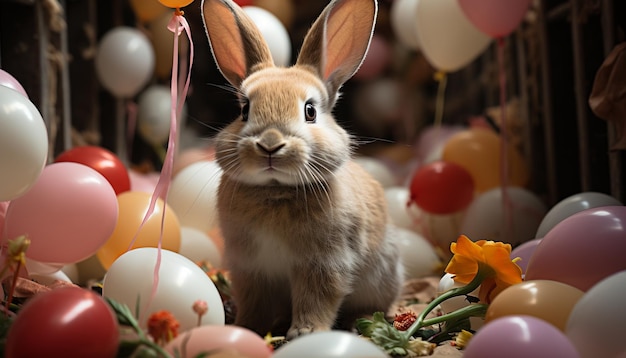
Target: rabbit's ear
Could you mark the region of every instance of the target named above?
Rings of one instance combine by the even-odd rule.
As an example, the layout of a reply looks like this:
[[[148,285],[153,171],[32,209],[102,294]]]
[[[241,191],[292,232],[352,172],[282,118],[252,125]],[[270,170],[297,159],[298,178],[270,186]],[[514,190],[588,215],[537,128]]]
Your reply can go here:
[[[305,39],[297,61],[297,65],[307,65],[312,66],[318,71],[318,75],[325,81],[331,93],[335,93],[343,83],[349,79],[359,68],[367,52],[374,29],[377,13],[377,0],[333,0],[326,7],[309,31]]]
[[[242,9],[231,0],[203,0],[202,5],[203,12],[202,16],[210,46],[214,59],[223,76],[235,87],[239,87],[241,83],[250,73],[259,68],[273,66],[273,62],[269,48],[260,32],[254,23]]]

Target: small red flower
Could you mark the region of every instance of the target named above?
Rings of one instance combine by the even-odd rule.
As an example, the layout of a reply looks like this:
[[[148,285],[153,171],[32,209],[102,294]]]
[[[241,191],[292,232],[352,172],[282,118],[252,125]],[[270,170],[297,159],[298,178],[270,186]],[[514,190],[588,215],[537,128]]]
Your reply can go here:
[[[180,324],[170,312],[165,310],[161,310],[151,314],[148,320],[147,325],[149,335],[159,344],[164,344],[177,337]]]
[[[411,325],[415,322],[417,318],[417,314],[411,310],[400,314],[397,314],[394,319],[393,325],[396,329],[400,331],[404,331],[408,330]]]

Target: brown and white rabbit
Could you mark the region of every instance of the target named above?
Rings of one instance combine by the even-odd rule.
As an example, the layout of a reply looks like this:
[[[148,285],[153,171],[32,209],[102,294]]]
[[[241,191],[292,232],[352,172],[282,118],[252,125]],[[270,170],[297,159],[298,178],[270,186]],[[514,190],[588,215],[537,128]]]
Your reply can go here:
[[[309,332],[350,327],[358,316],[386,310],[398,295],[404,277],[399,254],[390,234],[383,188],[360,167],[351,161],[351,137],[335,121],[331,112],[337,99],[339,87],[355,73],[366,54],[373,31],[377,12],[376,0],[332,0],[306,35],[297,63],[289,68],[278,68],[273,63],[270,51],[258,29],[245,13],[232,0],[204,0],[202,4],[204,22],[212,53],[221,73],[238,90],[242,104],[242,115],[216,135],[216,158],[223,171],[218,193],[218,212],[225,242],[225,260],[231,275],[237,312],[235,324],[249,328],[262,335],[270,332],[293,338]]]

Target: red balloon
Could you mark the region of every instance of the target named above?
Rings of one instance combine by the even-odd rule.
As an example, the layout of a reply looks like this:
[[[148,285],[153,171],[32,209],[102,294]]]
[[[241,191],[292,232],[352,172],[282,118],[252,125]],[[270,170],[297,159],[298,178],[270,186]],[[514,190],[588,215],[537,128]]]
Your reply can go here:
[[[5,350],[5,357],[10,358],[24,357],[109,358],[116,356],[119,345],[119,327],[114,313],[107,303],[98,295],[92,291],[77,287],[63,287],[36,295],[24,304],[10,328],[7,336]]]
[[[254,5],[254,1],[252,0],[234,0],[234,2],[238,4],[241,7]]]
[[[130,191],[130,180],[128,171],[120,159],[113,153],[101,147],[95,146],[79,146],[66,151],[62,153],[56,158],[55,162],[76,162],[90,167],[104,176],[109,182],[118,196],[121,192]]]
[[[474,182],[472,177],[468,171],[461,166],[451,162],[437,161],[425,165],[419,168],[412,179],[410,187],[410,203],[414,203],[424,211],[434,214],[449,214],[457,212],[467,207],[473,199],[474,193]]]

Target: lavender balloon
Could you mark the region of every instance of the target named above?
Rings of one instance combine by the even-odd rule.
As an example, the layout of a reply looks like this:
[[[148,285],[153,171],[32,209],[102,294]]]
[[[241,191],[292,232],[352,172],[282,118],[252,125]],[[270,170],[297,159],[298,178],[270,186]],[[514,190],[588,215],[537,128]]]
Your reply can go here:
[[[520,315],[518,316],[508,316],[497,319],[487,324],[480,329],[471,340],[465,350],[463,358],[552,358],[557,357],[578,358],[579,354],[566,336],[554,326],[538,318]]]
[[[510,255],[511,259],[519,258],[520,260],[516,262],[521,269],[523,274],[525,273],[529,262],[532,255],[537,247],[541,241],[541,238],[538,238],[525,242],[513,249]]]

